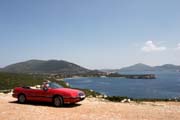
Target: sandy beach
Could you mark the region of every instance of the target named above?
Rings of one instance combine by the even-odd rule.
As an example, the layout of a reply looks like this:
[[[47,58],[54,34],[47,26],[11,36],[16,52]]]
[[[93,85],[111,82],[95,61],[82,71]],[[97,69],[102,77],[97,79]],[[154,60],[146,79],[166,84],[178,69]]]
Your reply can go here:
[[[95,98],[86,98],[85,100],[74,105],[65,105],[64,107],[56,108],[52,106],[50,105],[52,104],[40,103],[39,103],[18,104],[16,99],[11,97],[11,94],[0,94],[0,119],[3,120],[58,120],[111,120],[180,120],[180,103],[176,102],[144,102],[138,103],[134,102],[126,103],[117,103]]]

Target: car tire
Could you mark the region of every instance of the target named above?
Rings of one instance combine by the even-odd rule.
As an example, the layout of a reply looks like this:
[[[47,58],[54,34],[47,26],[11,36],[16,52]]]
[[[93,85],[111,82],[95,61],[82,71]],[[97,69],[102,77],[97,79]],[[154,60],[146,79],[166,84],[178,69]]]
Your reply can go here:
[[[55,107],[59,107],[63,106],[64,102],[63,103],[63,98],[60,96],[55,96],[53,100],[53,104]]]
[[[18,97],[18,101],[21,105],[22,104],[26,102],[26,96],[24,94],[20,94]]]

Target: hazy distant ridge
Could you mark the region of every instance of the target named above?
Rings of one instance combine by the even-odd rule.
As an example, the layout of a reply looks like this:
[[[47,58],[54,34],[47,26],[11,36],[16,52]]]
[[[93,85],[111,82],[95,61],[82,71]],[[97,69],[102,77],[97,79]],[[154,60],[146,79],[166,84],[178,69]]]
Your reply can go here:
[[[154,70],[154,68],[150,66],[140,63],[127,67],[123,67],[125,68],[120,69],[120,71],[145,71]]]
[[[119,69],[115,69],[101,70],[105,72],[105,71],[112,72],[132,72],[132,71],[136,72],[143,71],[174,71],[179,72],[180,70],[180,66],[171,64],[167,64],[159,66],[153,66],[155,67],[151,66],[145,64],[140,63],[130,66]]]

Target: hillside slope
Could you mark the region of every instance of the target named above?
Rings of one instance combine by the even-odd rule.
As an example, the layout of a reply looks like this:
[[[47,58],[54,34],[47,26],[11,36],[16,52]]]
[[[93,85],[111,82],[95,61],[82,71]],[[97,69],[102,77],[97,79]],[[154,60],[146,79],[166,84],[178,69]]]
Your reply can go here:
[[[1,69],[1,71],[7,72],[18,73],[55,73],[72,74],[78,74],[83,73],[91,71],[87,69],[73,63],[68,62],[63,60],[50,60],[46,61],[40,60],[30,60],[28,61],[22,62],[6,66],[6,67]]]

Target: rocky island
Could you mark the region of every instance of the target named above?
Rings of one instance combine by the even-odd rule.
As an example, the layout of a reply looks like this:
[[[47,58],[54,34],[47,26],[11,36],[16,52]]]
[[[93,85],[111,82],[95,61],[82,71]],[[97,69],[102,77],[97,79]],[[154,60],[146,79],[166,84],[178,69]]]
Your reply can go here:
[[[108,77],[121,77],[133,79],[155,79],[156,78],[155,74],[123,74],[115,73],[111,73],[106,76]]]

